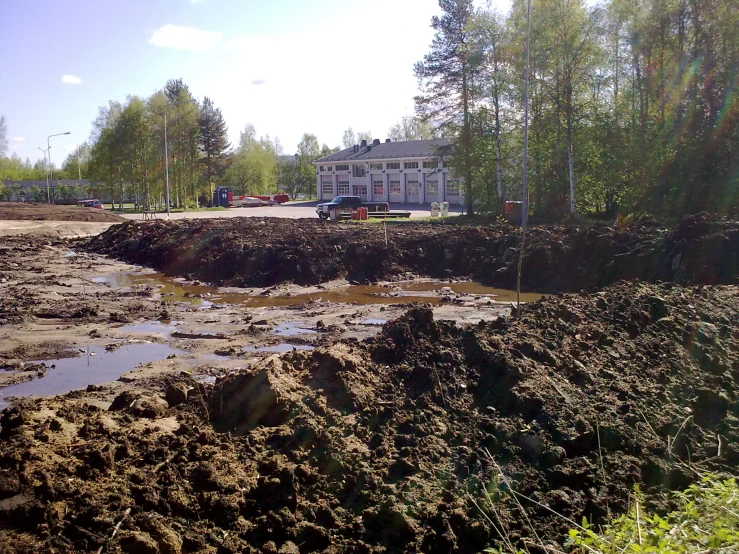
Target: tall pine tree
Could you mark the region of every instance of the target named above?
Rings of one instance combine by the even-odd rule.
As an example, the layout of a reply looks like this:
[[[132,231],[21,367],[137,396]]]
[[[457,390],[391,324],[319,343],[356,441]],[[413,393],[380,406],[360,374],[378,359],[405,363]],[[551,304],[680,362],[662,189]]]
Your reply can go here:
[[[473,214],[471,147],[472,149],[472,129],[470,113],[474,98],[475,82],[479,72],[480,56],[475,47],[471,22],[474,14],[473,0],[438,0],[443,14],[432,18],[431,26],[436,32],[431,45],[431,52],[424,56],[423,61],[416,63],[414,70],[421,87],[421,94],[415,98],[417,112],[424,120],[436,122],[443,130],[448,129],[456,133],[454,164],[458,176],[463,178],[467,212]]]
[[[227,127],[219,107],[215,107],[211,99],[204,97],[199,120],[200,133],[199,138],[199,147],[204,156],[203,161],[205,165],[207,182],[210,190],[210,199],[213,195],[213,177],[214,169],[218,174],[222,170],[226,151],[230,146],[227,137]]]

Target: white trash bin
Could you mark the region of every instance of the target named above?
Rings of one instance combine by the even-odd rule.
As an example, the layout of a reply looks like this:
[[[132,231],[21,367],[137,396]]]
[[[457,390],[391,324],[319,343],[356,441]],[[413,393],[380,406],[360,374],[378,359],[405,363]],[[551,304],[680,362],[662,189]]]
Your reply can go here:
[[[449,203],[447,202],[443,202],[442,201],[440,210],[440,214],[443,218],[449,215]]]
[[[431,208],[430,213],[431,217],[435,217],[439,216],[440,211],[439,204],[438,202],[432,202],[431,204]]]

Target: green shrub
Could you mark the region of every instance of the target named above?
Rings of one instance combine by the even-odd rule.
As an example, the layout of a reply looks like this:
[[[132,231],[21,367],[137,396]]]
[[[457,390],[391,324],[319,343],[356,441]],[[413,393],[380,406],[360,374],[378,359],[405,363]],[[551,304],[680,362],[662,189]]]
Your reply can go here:
[[[734,479],[720,480],[710,476],[681,493],[673,493],[673,498],[679,508],[663,518],[657,515],[644,513],[641,493],[637,490],[633,496],[632,505],[628,512],[597,532],[584,520],[582,528],[570,530],[566,546],[577,553],[609,554],[614,553],[645,553],[666,554],[739,552],[739,487]]]

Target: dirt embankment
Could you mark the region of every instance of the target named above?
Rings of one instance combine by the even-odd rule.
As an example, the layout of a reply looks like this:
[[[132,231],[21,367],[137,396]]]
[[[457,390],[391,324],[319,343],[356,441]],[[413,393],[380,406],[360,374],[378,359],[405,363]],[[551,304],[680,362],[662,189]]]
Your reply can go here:
[[[93,222],[107,222],[118,223],[126,221],[125,218],[105,210],[92,208],[85,208],[76,206],[35,203],[5,202],[0,202],[0,220],[34,220]]]
[[[738,288],[618,284],[597,295],[564,294],[530,305],[521,319],[461,327],[433,320],[431,311],[419,307],[387,325],[377,338],[269,359],[217,384],[212,393],[179,376],[192,389],[186,402],[175,406],[181,394],[170,391],[171,407],[156,397],[121,396],[109,410],[71,407],[84,393],[6,411],[0,421],[0,517],[8,552],[93,551],[105,544],[105,552],[408,552],[475,552],[499,540],[472,500],[486,507],[485,487],[496,504],[495,525],[506,528],[513,542],[531,534],[507,491],[512,490],[579,522],[584,515],[600,523],[623,510],[634,482],[651,491],[685,487],[700,471],[733,469],[739,461],[739,337],[735,321],[739,308]],[[523,499],[536,530],[549,542],[560,539],[568,522]]]
[[[269,286],[285,282],[310,285],[344,277],[357,283],[396,278],[408,273],[433,277],[469,277],[501,288],[515,288],[520,231],[504,223],[479,226],[456,224],[400,223],[388,224],[388,246],[382,225],[334,225],[311,220],[236,218],[232,219],[160,222],[143,225],[130,223],[114,227],[89,242],[88,248],[131,262],[150,266],[171,275],[185,276],[220,285],[241,286]],[[580,228],[572,226],[532,227],[524,259],[523,288],[543,292],[562,292],[601,288],[619,280],[638,279],[649,282],[668,281],[686,284],[735,284],[739,275],[739,223],[704,214],[687,219],[670,232],[641,226],[619,231],[609,227]]]

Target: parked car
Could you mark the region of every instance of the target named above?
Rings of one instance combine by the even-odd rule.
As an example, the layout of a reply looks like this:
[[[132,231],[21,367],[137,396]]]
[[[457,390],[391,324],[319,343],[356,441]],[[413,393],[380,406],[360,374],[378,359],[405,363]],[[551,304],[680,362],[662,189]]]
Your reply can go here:
[[[379,212],[385,212],[389,210],[389,206],[387,202],[362,202],[360,196],[337,196],[330,201],[332,202],[317,204],[316,211],[320,219],[329,219],[333,210],[339,213],[348,213],[361,207],[367,208],[368,212],[372,213]]]
[[[85,200],[81,200],[77,202],[78,206],[83,207],[95,208],[100,209],[105,209],[103,203],[98,199],[89,199]]]

